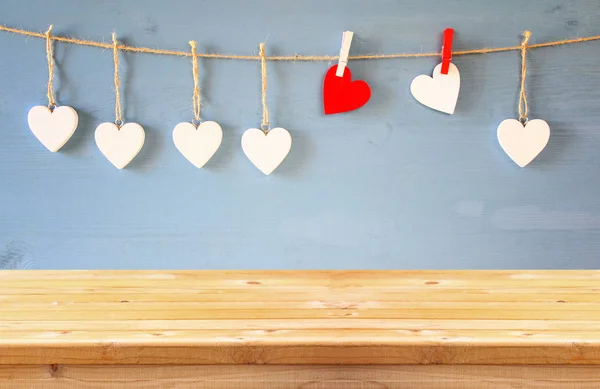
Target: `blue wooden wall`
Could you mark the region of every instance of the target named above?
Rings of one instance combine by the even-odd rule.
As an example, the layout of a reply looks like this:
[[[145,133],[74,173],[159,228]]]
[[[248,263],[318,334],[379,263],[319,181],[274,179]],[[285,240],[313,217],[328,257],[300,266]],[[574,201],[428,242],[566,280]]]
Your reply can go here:
[[[204,120],[218,120],[224,128],[224,142],[212,161],[200,171],[181,157],[170,139],[174,124],[191,119],[191,72],[188,58],[125,53],[121,57],[125,119],[144,125],[147,141],[139,156],[122,172],[106,162],[94,143],[93,131],[100,122],[115,120],[111,50],[56,43],[58,101],[78,109],[81,126],[60,153],[50,153],[31,135],[25,118],[32,105],[46,104],[45,87],[47,76],[44,40],[0,33],[0,267],[44,269],[155,269],[270,268],[274,269],[597,268],[600,257],[600,41],[531,51],[528,84],[531,118],[544,118],[553,129],[549,145],[531,165],[522,169],[507,158],[496,141],[496,127],[503,119],[516,117],[520,64],[519,52],[454,57],[461,74],[462,88],[455,115],[449,116],[418,105],[409,93],[409,83],[416,75],[431,72],[438,58],[351,61],[353,76],[371,84],[373,95],[368,104],[358,111],[325,117],[322,112],[321,87],[328,62],[268,63],[271,123],[288,128],[294,140],[290,155],[274,174],[265,178],[243,155],[239,142],[244,129],[260,125],[260,67],[256,61],[202,60],[200,65]],[[438,51],[443,28],[455,27],[455,50],[518,45],[525,28],[533,32],[531,43],[600,34],[600,2],[579,0],[410,0],[203,1],[115,0],[77,1],[2,0],[0,23],[43,32],[52,23],[56,34],[109,42],[113,28],[125,44],[186,50],[190,39],[198,41],[199,51],[256,54],[260,42],[267,40],[267,55],[300,54],[337,55],[343,30],[355,31],[351,54]]]

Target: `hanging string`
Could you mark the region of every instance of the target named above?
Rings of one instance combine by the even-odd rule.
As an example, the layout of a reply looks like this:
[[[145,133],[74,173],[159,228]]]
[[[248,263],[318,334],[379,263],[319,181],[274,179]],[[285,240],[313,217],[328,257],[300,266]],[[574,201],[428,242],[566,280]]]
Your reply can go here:
[[[267,98],[266,94],[267,90],[267,76],[266,61],[264,47],[264,43],[259,44],[259,55],[261,59],[261,68],[262,90],[262,118],[261,129],[266,133],[270,129],[269,122],[269,115],[267,105]]]
[[[47,87],[47,97],[49,102],[48,107],[52,110],[56,107],[56,103],[53,89],[54,67],[53,52],[52,39],[50,35],[54,25],[50,25],[48,29],[45,34],[46,38],[46,52],[47,60],[49,75]]]
[[[442,54],[439,52],[433,52],[429,53],[403,53],[383,54],[361,55],[350,56],[349,60],[376,59],[412,58],[431,57],[438,57]],[[123,45],[119,45],[118,50],[125,51],[153,54],[190,57],[192,53],[183,51],[156,49]],[[329,56],[301,55],[298,54],[294,55],[265,57],[267,61],[323,61],[327,62],[331,61],[338,60],[339,56]],[[528,49],[532,49],[570,44],[587,42],[600,40],[600,35],[594,36],[575,38],[529,45]],[[504,47],[475,49],[471,50],[453,51],[453,56],[480,54],[485,54],[510,51],[522,50],[522,45]],[[113,48],[113,45],[106,43],[75,38],[52,36],[52,40],[68,43],[109,49]],[[261,60],[260,56],[250,55],[239,55],[200,53],[196,56],[200,58],[225,59],[250,60]],[[0,31],[8,32],[33,37],[42,38],[46,38],[46,34],[20,29],[0,25]]]
[[[525,89],[525,85],[527,70],[526,58],[527,44],[531,36],[531,31],[524,31],[524,38],[522,42],[521,49],[522,64],[521,73],[521,82],[518,108],[519,112],[519,120],[524,124],[526,124],[528,120],[528,105],[526,93]]]
[[[200,116],[201,98],[199,86],[199,78],[198,61],[196,51],[196,41],[190,41],[189,43],[191,47],[193,70],[194,89],[193,96],[193,113],[194,115],[193,124],[199,125],[201,121]]]
[[[113,46],[114,72],[114,82],[116,98],[115,109],[115,124],[120,127],[123,123],[122,114],[120,94],[119,88],[120,86],[119,69],[118,45],[116,32],[112,33]]]

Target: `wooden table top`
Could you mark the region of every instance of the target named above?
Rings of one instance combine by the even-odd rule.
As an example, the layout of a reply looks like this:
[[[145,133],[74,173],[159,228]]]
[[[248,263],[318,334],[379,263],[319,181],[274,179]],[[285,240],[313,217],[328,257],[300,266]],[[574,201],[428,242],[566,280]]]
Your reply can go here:
[[[600,271],[0,271],[0,364],[347,364],[600,364]]]

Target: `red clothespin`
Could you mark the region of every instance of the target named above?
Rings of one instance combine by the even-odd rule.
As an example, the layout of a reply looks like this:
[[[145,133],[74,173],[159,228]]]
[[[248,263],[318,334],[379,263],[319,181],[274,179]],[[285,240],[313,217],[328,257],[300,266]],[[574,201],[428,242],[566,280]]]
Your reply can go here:
[[[454,29],[450,28],[446,28],[444,32],[443,44],[442,49],[442,61],[441,74],[447,75],[449,71],[449,67],[452,57],[452,43],[453,39]]]

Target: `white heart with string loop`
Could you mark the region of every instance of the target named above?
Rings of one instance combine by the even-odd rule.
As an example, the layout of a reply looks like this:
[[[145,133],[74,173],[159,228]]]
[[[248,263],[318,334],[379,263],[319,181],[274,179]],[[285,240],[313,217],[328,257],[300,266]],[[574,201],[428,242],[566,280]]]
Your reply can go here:
[[[183,156],[196,167],[201,168],[208,162],[218,149],[222,141],[222,127],[216,122],[212,121],[202,122],[197,128],[194,124],[187,122],[180,123],[173,129],[173,140],[176,147]]]
[[[520,167],[524,167],[536,158],[539,153],[545,148],[549,140],[550,134],[550,127],[544,120],[536,119],[529,121],[524,125],[519,121],[514,119],[506,119],[498,125],[497,133],[498,139],[501,146],[508,156]]]
[[[75,131],[78,125],[78,114],[72,107],[66,106],[57,107],[52,110],[45,106],[35,106],[28,112],[28,124],[32,132],[36,137],[46,148],[52,152],[58,151],[71,137]]]
[[[419,75],[411,82],[410,89],[414,98],[422,104],[430,108],[449,114],[454,113],[458,98],[460,89],[460,74],[457,67],[452,63],[450,63],[448,74],[445,75],[441,73],[442,64],[440,63],[435,68],[433,72],[433,78],[426,75]]]
[[[129,123],[125,124],[119,128],[116,124],[110,122],[101,123],[96,129],[95,134],[95,140],[98,147],[104,156],[118,169],[122,169],[128,165],[139,152],[143,146],[145,138],[145,133],[142,126],[137,123]]]
[[[288,154],[291,148],[292,139],[290,133],[284,128],[279,127],[270,130],[266,133],[260,129],[254,128],[249,129],[244,132],[241,143],[243,151],[250,161],[262,172],[266,175],[271,174],[282,162]]]

